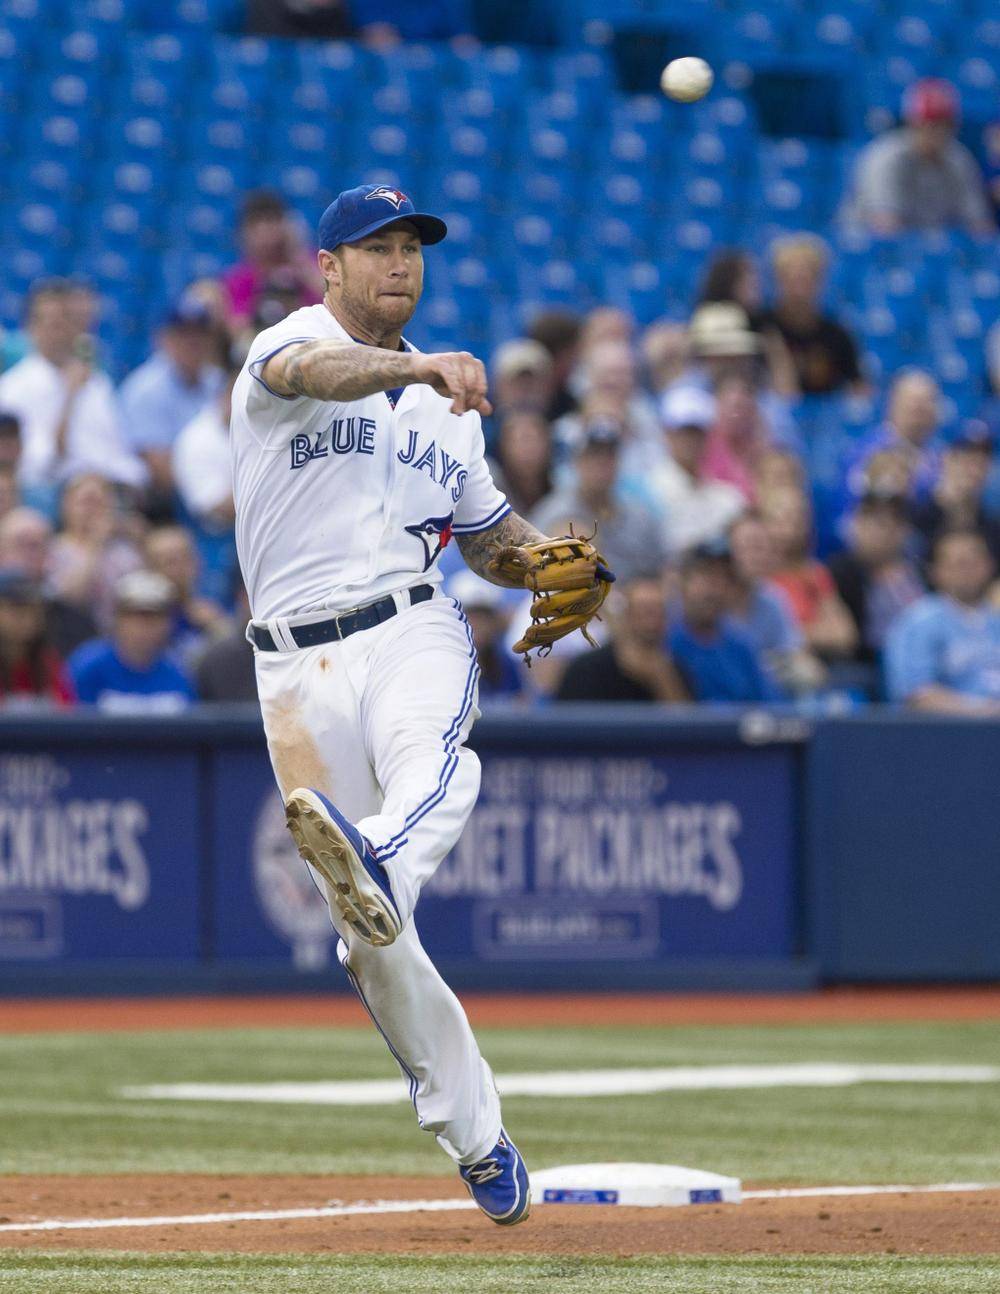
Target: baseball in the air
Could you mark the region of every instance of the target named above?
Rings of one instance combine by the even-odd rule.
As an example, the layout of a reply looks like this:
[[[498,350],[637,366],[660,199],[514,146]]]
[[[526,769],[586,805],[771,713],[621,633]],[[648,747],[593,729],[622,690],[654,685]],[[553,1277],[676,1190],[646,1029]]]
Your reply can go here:
[[[661,88],[668,97],[676,101],[685,103],[694,102],[704,97],[710,90],[714,80],[713,71],[706,61],[698,57],[684,57],[672,61],[665,67],[661,75]]]

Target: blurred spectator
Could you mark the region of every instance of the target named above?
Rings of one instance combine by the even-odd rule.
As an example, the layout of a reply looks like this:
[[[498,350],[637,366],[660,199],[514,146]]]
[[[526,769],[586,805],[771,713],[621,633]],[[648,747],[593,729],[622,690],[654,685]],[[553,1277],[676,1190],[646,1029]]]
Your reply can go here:
[[[668,648],[690,694],[698,702],[766,702],[780,699],[779,690],[767,674],[760,657],[749,641],[730,622],[727,615],[732,593],[732,563],[727,550],[721,546],[704,545],[690,550],[682,560],[680,568],[680,612],[667,637]]]
[[[239,229],[243,260],[224,275],[223,284],[227,295],[230,320],[233,327],[244,327],[252,321],[265,285],[276,273],[289,272],[297,278],[299,285],[299,305],[315,304],[321,299],[319,273],[309,252],[301,241],[295,223],[282,198],[270,191],[257,191],[248,195],[244,202]]]
[[[83,644],[70,658],[69,666],[80,702],[111,712],[136,713],[172,713],[184,708],[194,700],[194,689],[187,675],[168,658],[166,650],[171,633],[174,598],[171,582],[153,572],[138,569],[122,577],[115,588],[115,612],[112,637]]]
[[[195,299],[182,298],[169,313],[159,334],[155,353],[127,377],[120,390],[122,413],[134,448],[146,462],[153,494],[160,497],[145,511],[160,518],[173,516],[174,479],[171,458],[172,448],[182,429],[218,394],[224,377],[217,363],[216,336],[209,308]]]
[[[728,619],[751,645],[767,670],[788,692],[798,695],[815,691],[824,684],[826,672],[821,662],[806,648],[803,636],[785,594],[769,581],[777,567],[777,555],[770,532],[758,513],[750,511],[737,518],[729,528],[728,540],[731,559],[732,590],[728,607]]]
[[[619,607],[614,614],[610,642],[596,649],[583,651],[570,660],[556,694],[557,701],[623,702],[627,701],[679,703],[688,700],[688,693],[675,666],[665,648],[668,620],[663,580],[657,576],[638,574],[628,581],[613,595]]]
[[[22,506],[15,508],[0,519],[0,566],[18,571],[34,584],[44,589],[48,572],[53,529],[45,516],[35,510]],[[78,645],[97,634],[97,626],[89,610],[48,591],[44,599],[48,634],[57,653],[65,659]]]
[[[581,325],[579,317],[571,312],[554,308],[542,311],[535,315],[528,329],[528,336],[544,346],[553,361],[551,401],[546,411],[551,420],[560,418],[574,407],[576,402],[570,391],[570,381],[578,362]]]
[[[22,453],[22,440],[20,419],[15,413],[5,410],[0,410],[0,467],[18,469]]]
[[[746,504],[741,491],[728,482],[711,479],[706,475],[705,464],[708,432],[716,417],[716,403],[713,397],[696,388],[677,387],[666,393],[661,408],[667,443],[667,454],[663,462],[652,469],[636,486],[645,485],[645,497],[651,501],[662,521],[664,541],[669,552],[675,554],[698,544],[720,538]]]
[[[181,429],[171,450],[171,469],[181,503],[197,524],[211,531],[228,530],[233,526],[235,514],[232,491],[229,433],[232,389],[242,365],[242,361],[230,368],[217,395],[206,404]]]
[[[652,445],[659,449],[660,428],[655,405],[649,396],[639,388],[636,361],[630,345],[623,340],[603,339],[582,351],[583,358],[572,380],[580,409],[557,421],[554,429],[558,444],[572,449],[578,441],[587,411],[615,420],[628,429],[628,437],[638,453]]]
[[[253,651],[246,637],[246,629],[251,615],[245,587],[237,572],[234,593],[235,618],[230,630],[210,643],[198,658],[195,672],[196,688],[199,699],[206,702],[254,703],[258,700]]]
[[[22,359],[28,352],[30,344],[26,333],[19,329],[8,329],[0,325],[0,374]]]
[[[940,424],[940,390],[934,378],[923,370],[907,369],[895,378],[889,391],[886,421],[863,441],[848,472],[848,487],[856,497],[885,485],[885,480],[877,484],[865,475],[873,456],[887,452],[897,452],[908,468],[911,494],[919,500],[929,495],[939,474],[941,462],[940,446],[937,442]],[[895,465],[891,461],[882,465],[888,476]]]
[[[758,346],[755,352],[768,372],[771,386],[783,395],[793,396],[799,393],[795,365],[779,331],[763,309],[763,298],[760,275],[756,260],[748,253],[738,249],[722,249],[714,255],[705,274],[698,306],[727,304],[740,310],[740,317],[757,336]],[[724,317],[720,313],[698,309],[699,329],[704,329],[704,321]],[[734,308],[730,316],[734,321],[737,316]]]
[[[957,94],[951,83],[930,77],[910,84],[903,99],[903,125],[870,142],[857,158],[852,191],[845,213],[849,219],[879,234],[892,235],[905,230],[957,227],[979,235],[993,232],[996,226],[985,193],[983,178],[974,156],[955,138],[961,109]]]
[[[984,492],[994,461],[994,441],[987,424],[970,419],[962,427],[957,438],[945,448],[941,457],[941,471],[930,495],[915,504],[913,514],[914,523],[924,544],[925,551],[929,551],[935,536],[944,529],[973,528],[979,530],[986,539],[995,562],[1000,562],[1000,521],[988,512],[984,504]]]
[[[15,415],[0,411],[0,516],[1,518],[20,504],[20,494],[17,476],[21,450],[20,421]]]
[[[776,447],[772,447],[764,451],[756,462],[753,481],[755,496],[759,498],[771,491],[782,488],[803,489],[807,487],[807,475],[801,458],[793,451]]]
[[[829,261],[829,248],[823,240],[812,234],[797,234],[777,239],[772,245],[771,258],[777,289],[774,305],[762,315],[763,324],[776,327],[787,346],[796,370],[798,388],[803,395],[824,395],[849,387],[858,392],[866,390],[859,365],[857,349],[851,336],[841,324],[822,312],[820,305],[824,281]]]
[[[760,408],[771,434],[794,443],[795,429],[790,415],[789,396],[797,395],[797,382],[792,361],[778,334],[773,328],[766,337],[753,329],[748,315],[742,306],[728,302],[702,304],[693,314],[688,329],[690,365],[678,380],[677,385],[697,385],[709,390],[717,390],[722,382],[731,377],[740,377],[757,392]]]
[[[526,338],[516,338],[501,345],[493,357],[491,399],[499,417],[514,409],[530,409],[543,414],[551,406],[553,391],[553,361],[545,347],[539,342]]]
[[[551,428],[543,415],[531,410],[511,410],[500,424],[493,462],[493,477],[497,487],[505,493],[515,512],[526,517],[549,495],[553,487],[552,465],[553,449]]]
[[[504,595],[500,588],[485,581],[470,571],[463,571],[453,578],[448,592],[461,603],[471,629],[480,668],[479,699],[488,702],[522,700],[526,698],[525,668],[508,649],[504,640],[507,618],[503,611]]]
[[[621,497],[618,488],[621,441],[620,430],[610,423],[595,423],[585,429],[584,438],[574,458],[574,478],[569,487],[555,493],[541,503],[532,515],[532,522],[546,534],[568,534],[571,524],[577,534],[589,534],[597,527],[595,543],[619,577],[627,581],[639,572],[654,569],[666,560],[666,550],[657,519],[641,505]]]
[[[226,633],[231,625],[221,605],[198,594],[200,563],[196,547],[189,531],[180,525],[164,525],[151,530],[145,540],[145,556],[149,569],[167,580],[173,592],[173,609],[169,647],[171,656],[186,669],[210,640]]]
[[[280,322],[301,306],[301,284],[299,271],[284,266],[271,272],[261,286],[250,327],[247,331],[255,337],[259,332]],[[237,338],[237,344],[243,346],[244,358],[252,336]]]
[[[22,707],[32,705],[68,706],[75,700],[73,685],[60,657],[48,637],[44,600],[40,586],[18,570],[0,567],[0,705]]]
[[[760,275],[755,259],[748,253],[738,248],[720,248],[712,256],[704,273],[698,297],[698,304],[715,303],[734,303],[742,308],[750,325],[755,324],[763,303],[763,298]]]
[[[19,506],[20,502],[20,493],[17,481],[16,469],[5,465],[0,465],[0,519]]]
[[[54,592],[69,603],[92,612],[103,632],[110,625],[114,604],[114,590],[122,575],[141,566],[141,557],[133,544],[124,537],[113,488],[109,481],[97,473],[88,473],[71,479],[63,491],[60,506],[62,528],[52,542],[49,563],[49,580]]]
[[[1000,715],[1000,612],[989,604],[986,596],[996,569],[983,536],[974,530],[943,531],[935,539],[932,555],[932,581],[936,592],[923,597],[906,610],[889,633],[884,656],[888,696],[913,708],[937,713]]]
[[[812,556],[813,539],[811,510],[807,496],[800,490],[785,489],[773,491],[761,499],[761,512],[777,552],[777,568],[771,577],[772,582],[784,592],[810,649],[824,659],[851,657],[857,648],[858,634],[853,618],[841,599],[829,569]]]
[[[723,379],[717,387],[715,420],[709,436],[703,461],[703,473],[713,481],[730,483],[748,502],[753,502],[755,495],[755,473],[771,442],[769,434],[752,386],[745,378],[734,374]]]
[[[42,280],[31,291],[28,302],[28,329],[35,350],[0,376],[0,407],[19,418],[22,441],[19,478],[27,500],[50,509],[57,484],[83,471],[98,470],[113,481],[137,487],[145,481],[145,468],[124,444],[118,406],[109,377],[94,367],[94,344],[89,332],[92,321],[90,293],[68,280]]]
[[[859,660],[874,661],[879,658],[890,628],[904,609],[926,592],[919,571],[906,554],[911,533],[906,499],[896,496],[867,495],[860,500],[851,519],[848,549],[831,557],[830,570],[841,598],[853,617],[858,633],[856,656]]]
[[[644,332],[641,341],[641,357],[648,385],[654,396],[659,397],[680,379],[688,366],[689,358],[688,335],[686,325],[664,321],[650,325]]]
[[[351,6],[347,0],[246,0],[246,31],[254,35],[333,40],[344,39],[354,34],[355,26],[351,16]]]
[[[597,306],[589,311],[584,319],[580,336],[580,353],[585,362],[589,362],[595,349],[608,343],[631,348],[635,325],[634,319],[626,310],[613,306]]]

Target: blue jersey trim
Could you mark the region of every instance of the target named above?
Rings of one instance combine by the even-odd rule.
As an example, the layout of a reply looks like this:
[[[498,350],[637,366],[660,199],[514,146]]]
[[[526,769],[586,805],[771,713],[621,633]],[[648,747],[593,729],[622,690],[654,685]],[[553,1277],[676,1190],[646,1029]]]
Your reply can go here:
[[[454,534],[462,534],[473,533],[488,529],[495,525],[505,516],[513,510],[511,506],[505,499],[489,516],[482,520],[474,523],[453,523],[452,530]]]
[[[289,346],[311,341],[318,340],[314,337],[299,337],[284,342],[264,356],[254,360],[248,365],[248,372],[257,381],[274,397],[287,401],[293,401],[299,397],[295,395],[284,395],[271,388],[255,369],[263,366],[273,357]]]
[[[471,708],[480,672],[469,623],[458,603],[453,601],[465,628],[469,643],[471,663],[467,678],[460,710],[443,736],[445,759],[435,788],[405,819],[403,829],[383,844],[374,849],[380,864],[396,855],[408,842],[408,832],[424,817],[444,799],[449,783],[460,761],[454,743]]]

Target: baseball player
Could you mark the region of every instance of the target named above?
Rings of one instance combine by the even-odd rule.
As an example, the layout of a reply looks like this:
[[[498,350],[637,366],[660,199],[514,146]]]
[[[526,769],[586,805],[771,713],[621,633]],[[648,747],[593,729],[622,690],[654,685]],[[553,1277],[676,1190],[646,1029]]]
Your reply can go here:
[[[477,665],[468,625],[459,604],[441,594],[437,557],[453,536],[470,568],[496,583],[535,588],[557,636],[586,622],[603,600],[609,574],[585,540],[567,555],[512,512],[486,468],[480,415],[490,413],[484,365],[468,353],[421,354],[401,336],[422,294],[423,246],[443,240],[447,226],[394,188],[364,185],[342,193],[320,218],[318,265],[326,284],[323,303],[297,310],[256,338],[233,390],[231,431],[238,552],[254,618],[248,627],[270,756],[297,848],[327,895],[341,962],[407,1080],[419,1122],[453,1158],[479,1207],[495,1222],[510,1225],[527,1217],[530,1200],[525,1164],[502,1126],[497,1089],[456,997],[444,983],[420,943],[412,916],[422,886],[457,841],[479,792],[479,760],[464,745],[477,710]],[[541,610],[538,631],[525,647],[548,642]]]

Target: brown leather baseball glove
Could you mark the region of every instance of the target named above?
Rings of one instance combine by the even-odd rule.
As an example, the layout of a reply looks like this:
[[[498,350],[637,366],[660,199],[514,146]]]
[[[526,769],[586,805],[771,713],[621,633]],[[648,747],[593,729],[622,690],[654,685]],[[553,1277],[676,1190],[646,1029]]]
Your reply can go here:
[[[576,536],[572,534],[530,544],[500,547],[489,563],[489,569],[506,580],[523,586],[535,594],[531,609],[532,623],[513,650],[524,655],[530,665],[530,651],[538,649],[540,655],[547,654],[555,641],[579,628],[592,646],[597,646],[587,629],[588,622],[597,615],[615,578],[603,557],[590,540],[594,537]]]

